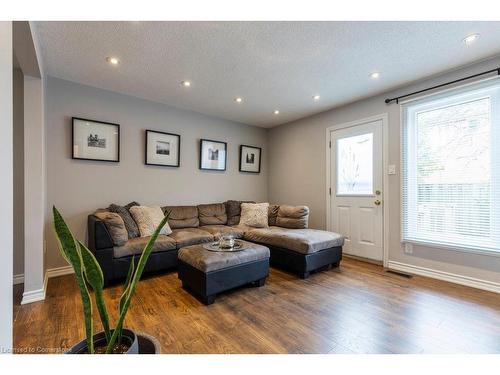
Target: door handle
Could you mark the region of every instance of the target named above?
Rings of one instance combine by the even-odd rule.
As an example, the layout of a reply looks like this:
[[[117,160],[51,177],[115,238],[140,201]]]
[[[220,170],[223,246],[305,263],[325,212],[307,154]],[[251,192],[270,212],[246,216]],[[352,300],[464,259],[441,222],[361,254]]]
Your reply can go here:
[[[374,204],[377,206],[381,205],[381,201],[379,200],[375,200]]]

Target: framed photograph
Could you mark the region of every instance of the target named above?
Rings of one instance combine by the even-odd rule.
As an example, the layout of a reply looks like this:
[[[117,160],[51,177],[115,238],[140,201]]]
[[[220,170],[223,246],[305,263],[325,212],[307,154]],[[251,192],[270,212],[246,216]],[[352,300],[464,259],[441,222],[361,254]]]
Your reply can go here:
[[[75,159],[100,161],[119,162],[120,150],[120,126],[116,124],[72,117],[72,158]]]
[[[205,139],[200,139],[200,159],[199,168],[203,170],[213,170],[224,171],[226,170],[227,152],[227,143],[223,142]]]
[[[150,130],[146,130],[145,162],[146,165],[166,166],[173,167],[179,167],[180,163],[180,135]]]
[[[261,148],[252,146],[244,145],[240,145],[240,162],[239,171],[242,172],[256,173],[260,173],[261,161]]]

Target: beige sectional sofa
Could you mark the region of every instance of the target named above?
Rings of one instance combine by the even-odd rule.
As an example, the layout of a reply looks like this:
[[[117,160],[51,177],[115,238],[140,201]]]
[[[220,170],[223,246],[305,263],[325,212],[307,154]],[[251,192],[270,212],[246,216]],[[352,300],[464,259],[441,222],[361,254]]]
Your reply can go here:
[[[296,207],[271,205],[269,209],[268,227],[254,228],[240,225],[240,201],[228,201],[223,203],[205,204],[194,206],[162,206],[163,213],[170,212],[169,225],[172,230],[172,234],[159,236],[145,270],[147,272],[157,272],[171,269],[177,267],[177,251],[186,246],[214,241],[221,234],[232,234],[236,238],[240,238],[267,246],[271,251],[271,263],[297,273],[302,277],[307,277],[311,271],[330,265],[338,266],[342,255],[343,237],[335,233],[319,230],[307,229],[309,209],[304,206]],[[99,210],[100,215],[92,214],[88,218],[89,247],[94,253],[104,272],[106,284],[114,280],[125,277],[132,257],[140,254],[149,238],[135,236],[122,243],[117,244],[115,239],[116,223],[112,226],[103,219],[103,210]]]

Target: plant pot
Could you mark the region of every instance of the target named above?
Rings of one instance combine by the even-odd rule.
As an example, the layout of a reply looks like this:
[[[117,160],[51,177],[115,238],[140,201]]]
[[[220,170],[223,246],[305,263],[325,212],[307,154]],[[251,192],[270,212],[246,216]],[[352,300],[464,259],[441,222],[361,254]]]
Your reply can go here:
[[[161,354],[161,346],[157,339],[147,334],[143,333],[137,333],[139,350],[139,354]]]
[[[129,349],[125,354],[139,354],[139,347],[137,335],[132,331],[124,328],[122,331],[122,340],[125,344],[129,345]],[[66,352],[66,354],[85,354],[88,352],[87,341],[83,340],[75,345]],[[105,333],[103,332],[99,332],[93,336],[94,347],[100,346],[106,344]],[[111,335],[113,332],[111,330]]]

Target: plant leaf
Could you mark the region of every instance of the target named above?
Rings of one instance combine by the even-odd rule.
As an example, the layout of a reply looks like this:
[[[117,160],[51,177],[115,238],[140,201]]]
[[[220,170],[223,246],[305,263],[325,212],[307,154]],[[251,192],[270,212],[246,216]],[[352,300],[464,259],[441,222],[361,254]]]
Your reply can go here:
[[[59,243],[61,253],[67,262],[73,267],[78,287],[79,287],[84,313],[85,327],[88,350],[90,354],[94,354],[93,337],[92,302],[90,296],[83,274],[83,263],[79,247],[73,235],[58,210],[53,206],[54,229]]]
[[[135,257],[132,257],[132,259],[128,272],[124,286],[124,289],[119,301],[119,313],[121,314],[122,311],[127,297],[129,293],[130,289],[130,285],[135,268]],[[117,336],[119,342],[121,341],[121,337],[123,325],[123,321],[120,326],[115,327],[115,328],[118,332]]]
[[[94,255],[82,242],[78,241],[79,246],[82,257],[84,269],[84,274],[87,281],[94,291],[94,293],[96,304],[105,333],[106,341],[108,343],[111,337],[109,326],[109,318],[103,296],[104,278],[102,271]]]
[[[122,308],[120,312],[119,320],[116,326],[121,328],[132,299],[133,295],[144,270],[147,261],[153,249],[154,245],[161,230],[168,220],[170,213],[169,211],[158,226],[148,242],[142,253],[140,258],[135,272],[132,278],[131,282],[129,286],[129,290]],[[106,353],[111,353],[118,337],[118,330],[115,329],[112,336],[107,348]]]

